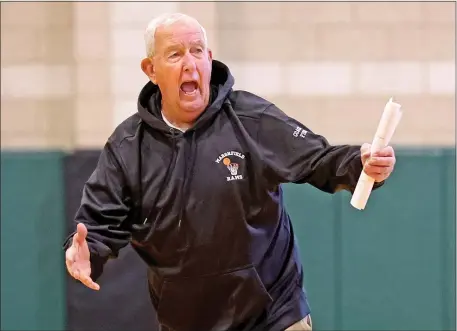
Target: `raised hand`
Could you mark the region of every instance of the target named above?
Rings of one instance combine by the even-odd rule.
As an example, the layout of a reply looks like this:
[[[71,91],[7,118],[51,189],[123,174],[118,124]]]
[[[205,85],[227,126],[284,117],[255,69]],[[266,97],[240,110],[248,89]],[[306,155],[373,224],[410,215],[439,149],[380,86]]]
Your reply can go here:
[[[371,177],[377,182],[381,182],[387,179],[393,171],[396,161],[394,150],[391,146],[387,146],[374,155],[371,155],[371,144],[363,144],[361,148],[361,155],[363,167],[366,174]]]

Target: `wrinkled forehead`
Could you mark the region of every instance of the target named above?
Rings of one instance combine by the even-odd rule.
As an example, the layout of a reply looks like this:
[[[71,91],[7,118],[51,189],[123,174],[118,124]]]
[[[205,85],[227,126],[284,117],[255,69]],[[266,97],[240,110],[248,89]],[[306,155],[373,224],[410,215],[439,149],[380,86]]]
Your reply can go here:
[[[182,21],[176,22],[170,25],[164,26],[159,27],[156,31],[155,37],[156,43],[156,49],[162,49],[172,47],[177,45],[199,44],[204,45],[204,35],[200,25],[196,22],[190,20],[188,21]]]

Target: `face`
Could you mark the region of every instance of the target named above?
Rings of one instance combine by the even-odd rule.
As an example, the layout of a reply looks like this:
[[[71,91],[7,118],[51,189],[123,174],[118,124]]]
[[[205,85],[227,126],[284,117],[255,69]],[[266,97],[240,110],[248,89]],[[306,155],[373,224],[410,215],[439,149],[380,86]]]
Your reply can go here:
[[[149,77],[153,83],[159,86],[162,96],[163,110],[175,120],[186,123],[192,123],[203,112],[209,103],[212,54],[205,44],[203,33],[197,22],[185,21],[158,28],[155,35],[155,54],[152,59],[144,59],[142,63],[143,70]]]

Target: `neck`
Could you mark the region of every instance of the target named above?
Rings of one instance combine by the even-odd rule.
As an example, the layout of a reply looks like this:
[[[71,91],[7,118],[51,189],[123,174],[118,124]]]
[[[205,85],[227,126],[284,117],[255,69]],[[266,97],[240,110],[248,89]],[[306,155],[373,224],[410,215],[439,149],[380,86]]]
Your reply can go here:
[[[184,131],[190,128],[193,124],[193,122],[191,123],[185,122],[174,116],[174,113],[167,110],[167,107],[162,106],[162,113],[163,115],[169,123],[170,123],[175,127],[180,129]]]

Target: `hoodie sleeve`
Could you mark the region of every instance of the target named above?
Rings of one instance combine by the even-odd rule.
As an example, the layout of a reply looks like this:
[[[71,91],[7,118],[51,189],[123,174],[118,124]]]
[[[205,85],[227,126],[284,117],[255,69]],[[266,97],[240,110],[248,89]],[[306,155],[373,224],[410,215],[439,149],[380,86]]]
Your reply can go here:
[[[130,199],[123,172],[120,165],[120,160],[116,157],[114,146],[109,141],[102,151],[96,168],[86,183],[83,189],[81,204],[75,216],[75,223],[84,223],[88,230],[87,240],[91,256],[91,277],[94,281],[102,275],[104,265],[109,258],[117,258],[120,249],[126,246],[130,241],[131,233],[123,228],[124,221],[128,218],[130,207]],[[65,251],[71,245],[73,236],[75,231],[65,240],[64,247]]]
[[[260,120],[260,130],[258,138],[261,147],[265,173],[267,179],[276,183],[292,182],[297,183],[308,183],[325,192],[334,193],[340,190],[346,190],[353,193],[362,170],[360,146],[346,145],[330,145],[324,137],[314,133],[298,121],[288,116],[274,105],[270,105],[263,113]]]

